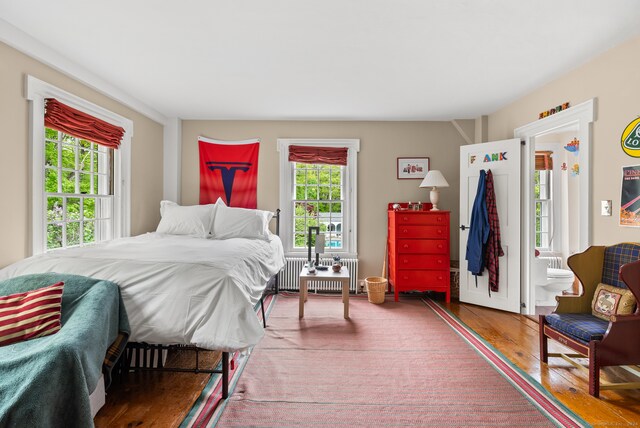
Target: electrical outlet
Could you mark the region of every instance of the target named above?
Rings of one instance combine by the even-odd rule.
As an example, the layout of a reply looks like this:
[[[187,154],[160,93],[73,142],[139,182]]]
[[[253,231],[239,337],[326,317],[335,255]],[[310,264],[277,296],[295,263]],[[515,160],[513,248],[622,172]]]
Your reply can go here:
[[[601,203],[601,216],[611,216],[612,214],[612,210],[611,205],[612,207],[612,201],[610,200],[602,200]]]

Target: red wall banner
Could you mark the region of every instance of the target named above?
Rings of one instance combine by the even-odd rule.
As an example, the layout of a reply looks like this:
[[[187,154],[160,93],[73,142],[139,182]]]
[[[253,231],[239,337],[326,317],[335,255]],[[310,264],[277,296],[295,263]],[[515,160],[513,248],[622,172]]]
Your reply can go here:
[[[259,143],[258,139],[239,141],[222,141],[199,137],[198,141],[200,161],[200,204],[206,204],[215,203],[219,196],[228,206],[257,209],[257,186]]]

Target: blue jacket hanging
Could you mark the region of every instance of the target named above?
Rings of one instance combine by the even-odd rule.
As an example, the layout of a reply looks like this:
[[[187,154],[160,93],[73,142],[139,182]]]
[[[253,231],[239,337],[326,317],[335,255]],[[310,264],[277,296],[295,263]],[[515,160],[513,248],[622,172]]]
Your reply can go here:
[[[490,230],[486,200],[486,172],[482,169],[480,173],[476,195],[473,205],[465,258],[468,262],[468,270],[474,275],[481,275],[484,269],[484,247],[488,239]]]

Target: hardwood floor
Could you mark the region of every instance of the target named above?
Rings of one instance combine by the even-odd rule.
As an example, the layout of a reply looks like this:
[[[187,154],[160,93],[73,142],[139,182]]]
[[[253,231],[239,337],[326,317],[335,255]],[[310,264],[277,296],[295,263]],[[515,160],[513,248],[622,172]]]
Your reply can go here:
[[[602,391],[600,400],[588,395],[587,374],[558,358],[551,359],[549,365],[541,367],[539,357],[538,323],[529,317],[454,302],[444,305],[520,368],[539,382],[560,401],[594,427],[640,426],[640,390],[614,391]],[[121,380],[115,380],[107,395],[107,403],[95,418],[96,427],[135,427],[139,426],[178,427],[210,378],[208,374],[143,372],[129,374]],[[608,368],[603,371],[603,379],[629,379],[630,375],[622,369]],[[169,356],[169,363],[179,366],[189,366],[191,355],[174,355]],[[206,356],[207,364],[216,364],[220,354],[216,352],[208,352]],[[567,349],[550,341],[550,353]]]

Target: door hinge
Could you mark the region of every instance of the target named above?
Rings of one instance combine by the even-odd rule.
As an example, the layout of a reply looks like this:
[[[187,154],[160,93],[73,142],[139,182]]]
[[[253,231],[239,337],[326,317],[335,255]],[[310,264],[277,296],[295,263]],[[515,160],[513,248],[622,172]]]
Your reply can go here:
[[[522,308],[526,308],[526,304],[523,302],[522,301],[521,306]]]

